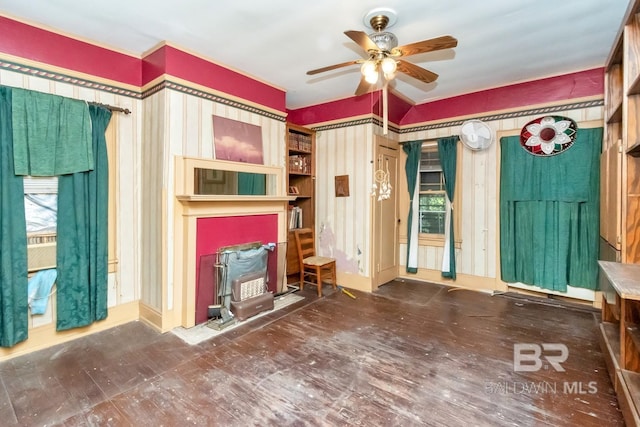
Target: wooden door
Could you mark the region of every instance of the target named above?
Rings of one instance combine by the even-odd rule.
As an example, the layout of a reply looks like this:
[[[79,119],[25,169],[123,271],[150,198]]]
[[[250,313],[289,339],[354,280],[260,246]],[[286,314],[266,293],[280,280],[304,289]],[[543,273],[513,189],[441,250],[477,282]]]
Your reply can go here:
[[[398,199],[397,195],[399,190],[396,185],[398,180],[398,146],[395,142],[377,135],[376,140],[376,154],[374,160],[374,172],[379,171],[388,172],[389,180],[391,187],[391,193],[389,199],[378,200],[378,196],[373,197],[374,209],[374,234],[373,243],[374,247],[373,278],[373,286],[374,290],[378,287],[398,277],[398,218]],[[381,184],[377,183],[379,192]]]

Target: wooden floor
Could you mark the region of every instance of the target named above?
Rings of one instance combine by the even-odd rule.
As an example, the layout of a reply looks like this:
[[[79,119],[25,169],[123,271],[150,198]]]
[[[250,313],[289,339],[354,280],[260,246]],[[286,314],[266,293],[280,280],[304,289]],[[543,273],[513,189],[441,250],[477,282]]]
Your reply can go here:
[[[196,346],[189,346],[171,333],[161,335],[138,321],[76,341],[0,363],[0,425],[132,426],[247,426],[251,425],[298,426],[540,426],[615,426],[623,423],[598,343],[595,311],[550,306],[507,296],[495,296],[429,284],[396,281],[369,295],[356,292],[357,300],[325,288],[325,297],[317,299],[312,288],[301,293],[309,298]],[[570,354],[560,373],[546,362],[540,372],[514,372],[514,343],[559,343],[567,345]]]

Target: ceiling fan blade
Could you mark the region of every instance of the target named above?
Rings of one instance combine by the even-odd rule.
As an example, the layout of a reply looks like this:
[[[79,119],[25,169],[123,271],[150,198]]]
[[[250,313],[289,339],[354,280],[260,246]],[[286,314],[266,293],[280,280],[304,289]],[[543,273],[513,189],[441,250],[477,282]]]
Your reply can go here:
[[[438,74],[434,73],[407,61],[399,60],[397,62],[397,70],[426,83],[430,83],[434,81],[438,78]]]
[[[361,31],[349,30],[351,31],[345,31],[344,33],[366,51],[368,52],[372,50],[377,52],[379,49],[375,43],[371,40],[367,34]]]
[[[404,57],[416,54],[434,51],[456,47],[458,42],[457,39],[451,36],[443,36],[435,38],[417,42],[402,46],[393,49],[393,53],[400,52],[400,56]]]
[[[364,76],[362,76],[359,84],[355,92],[355,96],[358,96],[364,94],[368,92],[372,89],[373,85],[369,83],[365,80]]]
[[[332,70],[339,68],[356,64],[357,64],[363,61],[360,60],[353,60],[355,61],[351,61],[333,65],[324,67],[317,69],[311,70],[306,73],[308,75],[312,75]]]

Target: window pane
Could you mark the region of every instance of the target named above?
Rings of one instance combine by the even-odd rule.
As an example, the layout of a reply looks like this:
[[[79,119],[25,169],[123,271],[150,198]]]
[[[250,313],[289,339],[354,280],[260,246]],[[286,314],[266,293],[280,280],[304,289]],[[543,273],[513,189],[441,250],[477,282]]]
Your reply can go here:
[[[444,193],[434,193],[430,194],[420,194],[419,205],[419,213],[420,233],[435,234],[444,234],[445,212],[446,201]]]
[[[442,172],[420,172],[420,192],[429,191],[441,191],[444,189],[442,183]]]
[[[442,169],[440,163],[438,151],[435,148],[430,150],[421,151],[420,170],[421,172],[432,171],[441,171]]]

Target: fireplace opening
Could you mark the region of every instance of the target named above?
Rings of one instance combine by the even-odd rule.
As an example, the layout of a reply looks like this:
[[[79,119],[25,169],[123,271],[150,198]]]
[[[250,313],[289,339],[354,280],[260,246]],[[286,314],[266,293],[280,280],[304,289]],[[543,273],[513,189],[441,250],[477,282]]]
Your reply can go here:
[[[221,247],[212,254],[207,254],[200,257],[198,280],[199,286],[204,286],[211,290],[211,302],[207,308],[207,326],[217,329],[222,329],[232,325],[237,321],[241,321],[254,316],[264,311],[273,309],[274,297],[289,292],[286,282],[286,242],[276,244],[272,243],[252,242],[241,244]]]

